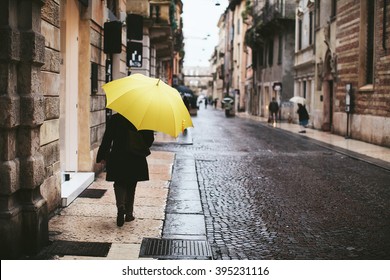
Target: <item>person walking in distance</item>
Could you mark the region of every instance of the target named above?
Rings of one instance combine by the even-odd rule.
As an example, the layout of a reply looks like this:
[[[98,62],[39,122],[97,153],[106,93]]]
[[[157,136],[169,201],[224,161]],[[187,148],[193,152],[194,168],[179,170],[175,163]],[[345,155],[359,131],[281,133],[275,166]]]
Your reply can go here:
[[[276,123],[277,119],[277,115],[279,110],[279,106],[274,96],[269,104],[269,118],[271,123]]]
[[[298,108],[297,112],[299,117],[299,123],[302,128],[303,129],[298,132],[301,133],[306,133],[305,127],[306,128],[307,127],[309,118],[309,115],[307,111],[305,106],[299,103],[298,104]]]
[[[154,132],[149,130],[142,130],[138,131],[133,124],[120,114],[116,113],[111,117],[107,123],[106,129],[104,133],[102,141],[97,154],[96,162],[101,163],[106,165],[106,181],[113,181],[117,211],[117,226],[122,227],[125,221],[129,222],[135,219],[133,213],[135,193],[137,182],[149,180],[149,172],[146,158],[150,153],[149,149],[154,141]]]

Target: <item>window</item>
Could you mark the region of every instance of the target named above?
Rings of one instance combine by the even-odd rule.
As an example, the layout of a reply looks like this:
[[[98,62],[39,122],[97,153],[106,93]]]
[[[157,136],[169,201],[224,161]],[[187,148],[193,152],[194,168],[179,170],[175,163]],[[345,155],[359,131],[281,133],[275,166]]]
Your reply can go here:
[[[237,45],[237,66],[239,66],[241,62],[240,56],[241,52],[241,45],[239,42]]]
[[[332,0],[331,7],[331,18],[335,17],[337,12],[337,0]]]
[[[264,47],[262,44],[259,48],[259,66],[264,66]]]
[[[321,4],[320,0],[316,0],[315,3],[315,26],[317,29],[320,25],[320,2]]]
[[[278,47],[278,65],[281,65],[282,64],[283,48],[283,34],[279,34]]]
[[[313,43],[313,12],[310,12],[309,15],[309,45],[312,45]]]
[[[160,7],[159,5],[155,5],[151,4],[150,7],[150,17],[156,20],[159,20],[160,16]]]
[[[284,4],[285,0],[280,0],[279,3],[279,8],[280,12],[284,14],[283,12],[284,8]]]
[[[298,21],[298,50],[301,50],[302,48],[302,21],[300,18]]]
[[[107,0],[107,7],[115,17],[117,14],[117,0]]]
[[[373,16],[375,11],[374,8],[374,1],[370,0],[367,0],[367,7],[366,11],[367,19],[367,43],[366,64],[366,84],[373,84],[373,74],[374,62],[373,64],[374,56],[374,20],[375,16]]]
[[[235,30],[234,25],[232,25],[232,27],[230,29],[229,35],[230,39],[229,37],[230,41],[230,43],[231,45],[234,39],[234,28]]]
[[[79,1],[84,7],[88,7],[89,5],[89,1],[87,0],[79,0]]]
[[[276,6],[278,9],[281,15],[282,14],[283,16],[284,12],[284,4],[285,0],[277,0],[276,2]]]
[[[374,51],[375,29],[374,21],[375,17],[375,1],[369,0],[361,0],[361,7],[360,36],[362,44],[359,50],[359,58],[360,62],[359,75],[359,86],[372,85],[374,81]]]
[[[270,40],[269,43],[268,59],[268,65],[271,66],[273,65],[273,52],[274,44],[273,40]]]
[[[98,91],[98,64],[93,62],[91,64],[91,94],[96,94]]]

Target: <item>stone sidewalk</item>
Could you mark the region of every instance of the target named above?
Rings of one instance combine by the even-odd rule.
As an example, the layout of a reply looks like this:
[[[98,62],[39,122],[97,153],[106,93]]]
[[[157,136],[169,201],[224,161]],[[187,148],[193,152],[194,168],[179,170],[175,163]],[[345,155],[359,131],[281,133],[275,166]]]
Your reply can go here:
[[[205,239],[204,218],[200,198],[194,197],[194,193],[198,192],[194,164],[194,159],[185,155],[178,158],[174,153],[152,150],[152,154],[147,158],[150,172],[150,181],[142,182],[138,184],[135,201],[135,221],[126,224],[122,227],[116,227],[116,212],[115,199],[112,182],[106,182],[104,173],[100,174],[88,188],[88,190],[107,190],[101,198],[90,198],[78,197],[67,207],[62,209],[59,214],[53,217],[49,222],[50,241],[58,240],[84,242],[103,242],[112,243],[107,256],[103,257],[87,257],[72,255],[58,256],[57,259],[72,260],[90,259],[123,260],[132,260],[139,259],[140,246],[143,238],[164,238]],[[328,145],[332,149],[369,162],[390,170],[390,157],[389,149],[336,135],[312,129],[308,129],[306,134],[298,136],[311,138],[322,145]],[[161,133],[157,133],[155,143],[164,142],[177,142],[183,144],[192,144],[191,132],[185,137],[177,139],[167,136]],[[299,126],[295,124],[278,123],[275,127],[298,135]],[[266,124],[265,119],[238,113],[239,117],[251,119]],[[174,164],[176,169],[173,175],[173,168]]]
[[[102,259],[121,260],[138,259],[141,242],[144,237],[155,238],[161,238],[165,215],[165,210],[169,186],[175,154],[168,152],[152,151],[151,155],[147,158],[149,167],[150,180],[139,183],[136,190],[135,207],[134,214],[136,218],[134,221],[125,223],[124,227],[117,227],[116,222],[116,217],[117,213],[115,203],[115,197],[113,187],[113,182],[105,182],[105,173],[101,173],[88,188],[88,190],[107,190],[101,198],[90,198],[78,197],[67,207],[62,209],[59,214],[50,219],[49,224],[50,240],[74,241],[83,242],[103,242],[112,243],[109,251],[107,257],[88,257],[67,255],[55,257],[58,259],[70,260],[89,259]],[[157,133],[156,136],[156,142],[171,142],[176,140],[174,138]]]

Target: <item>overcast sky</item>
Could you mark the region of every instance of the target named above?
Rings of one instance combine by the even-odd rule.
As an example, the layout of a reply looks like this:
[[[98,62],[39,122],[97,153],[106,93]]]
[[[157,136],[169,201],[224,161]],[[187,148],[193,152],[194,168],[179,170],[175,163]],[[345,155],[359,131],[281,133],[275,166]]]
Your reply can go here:
[[[225,11],[228,4],[228,0],[182,0],[183,4],[183,11],[182,15],[183,21],[183,28],[185,47],[185,51],[184,66],[210,66],[209,60],[218,42],[218,29],[217,24],[221,14]],[[220,2],[220,7],[214,4]]]

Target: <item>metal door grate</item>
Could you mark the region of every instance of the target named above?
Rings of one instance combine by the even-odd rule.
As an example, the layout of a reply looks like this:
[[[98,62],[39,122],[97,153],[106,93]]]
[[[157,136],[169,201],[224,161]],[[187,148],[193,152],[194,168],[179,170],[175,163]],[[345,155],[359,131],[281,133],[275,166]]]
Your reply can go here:
[[[78,196],[81,198],[96,198],[96,199],[100,198],[104,195],[107,190],[103,189],[86,189]]]
[[[79,256],[102,257],[106,257],[111,247],[111,243],[91,242],[65,241],[67,240],[54,240],[53,243],[43,249],[34,259],[51,259],[56,255],[60,256],[69,255]]]
[[[209,244],[206,240],[192,240],[170,239],[143,238],[140,250],[139,257],[155,258],[160,259],[212,259],[212,253]]]

